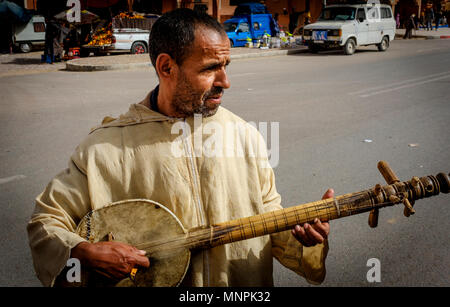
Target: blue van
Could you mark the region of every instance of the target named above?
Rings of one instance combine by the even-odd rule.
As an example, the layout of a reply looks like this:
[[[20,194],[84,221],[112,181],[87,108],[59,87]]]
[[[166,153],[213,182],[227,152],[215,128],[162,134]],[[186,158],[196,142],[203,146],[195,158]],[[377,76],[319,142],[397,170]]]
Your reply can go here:
[[[264,5],[257,3],[245,3],[239,5],[235,10],[234,15],[232,18],[224,22],[224,27],[230,41],[232,47],[240,47],[245,46],[248,38],[255,42],[259,39],[261,39],[265,33],[269,34],[270,36],[274,36],[279,33],[278,25],[274,20],[272,16]]]

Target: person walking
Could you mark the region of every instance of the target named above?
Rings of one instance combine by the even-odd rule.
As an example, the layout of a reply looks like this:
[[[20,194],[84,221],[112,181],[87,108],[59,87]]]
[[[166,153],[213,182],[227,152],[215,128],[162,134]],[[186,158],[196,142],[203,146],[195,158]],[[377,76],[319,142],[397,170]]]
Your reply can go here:
[[[396,18],[396,28],[399,29],[400,27],[400,15],[401,14],[397,13]]]
[[[437,31],[441,22],[442,16],[443,15],[441,11],[438,11],[435,15],[435,30]]]
[[[403,38],[404,39],[411,39],[412,37],[412,29],[416,29],[415,21],[414,20],[415,14],[412,14],[408,19],[405,24],[405,28],[406,28],[405,34]]]
[[[432,21],[434,20],[435,16],[434,17],[434,12],[433,8],[428,8],[425,13],[425,17],[426,27],[427,31],[432,30]]]
[[[45,46],[44,55],[46,63],[51,64],[53,64],[55,55],[54,52],[54,39],[56,38],[58,33],[58,29],[54,20],[52,19],[47,19],[46,17],[45,40]]]

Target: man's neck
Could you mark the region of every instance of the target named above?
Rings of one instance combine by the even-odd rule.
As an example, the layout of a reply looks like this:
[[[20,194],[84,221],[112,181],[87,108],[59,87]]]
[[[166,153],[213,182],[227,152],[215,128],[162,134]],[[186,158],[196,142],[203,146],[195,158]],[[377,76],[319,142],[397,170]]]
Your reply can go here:
[[[170,117],[175,117],[174,112],[171,108],[169,103],[165,103],[166,101],[170,101],[171,98],[164,94],[168,91],[161,90],[161,85],[158,85],[151,93],[149,99],[143,102],[142,104],[150,109],[154,111]]]

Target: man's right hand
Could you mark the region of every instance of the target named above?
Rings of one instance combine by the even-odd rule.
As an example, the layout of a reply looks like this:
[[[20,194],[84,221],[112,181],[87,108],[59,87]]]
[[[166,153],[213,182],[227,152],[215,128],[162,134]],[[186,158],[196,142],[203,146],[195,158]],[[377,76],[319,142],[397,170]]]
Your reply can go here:
[[[94,243],[82,242],[75,246],[71,251],[71,257],[79,259],[82,265],[91,268],[108,277],[116,280],[120,280],[127,277],[130,273],[132,269],[139,266],[144,267],[149,267],[150,263],[148,258],[145,256],[145,252],[127,244],[113,241],[101,242]]]

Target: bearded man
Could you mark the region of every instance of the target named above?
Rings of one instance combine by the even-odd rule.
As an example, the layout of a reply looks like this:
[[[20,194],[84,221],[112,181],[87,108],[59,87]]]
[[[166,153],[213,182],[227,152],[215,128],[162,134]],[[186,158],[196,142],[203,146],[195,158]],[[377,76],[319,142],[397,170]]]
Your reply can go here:
[[[105,118],[76,149],[71,157],[68,168],[54,178],[36,200],[36,209],[28,225],[29,240],[37,276],[45,286],[52,286],[69,258],[78,258],[82,265],[97,270],[114,279],[126,278],[132,269],[151,265],[144,251],[120,242],[90,242],[75,233],[76,226],[85,214],[117,201],[128,199],[150,199],[164,205],[174,213],[187,230],[281,209],[281,199],[276,189],[274,174],[266,155],[250,155],[258,151],[256,145],[262,138],[255,128],[246,128],[246,136],[238,130],[238,141],[233,146],[245,155],[208,155],[196,152],[192,142],[194,134],[200,132],[193,122],[200,117],[202,125],[214,124],[225,129],[231,122],[236,127],[246,126],[242,119],[220,106],[224,90],[231,86],[225,69],[230,62],[230,42],[220,24],[210,16],[200,14],[188,9],[179,9],[161,16],[152,28],[149,45],[150,56],[160,83],[141,103],[132,104],[128,112],[116,119]],[[292,230],[228,244],[203,251],[193,252],[189,269],[181,285],[190,286],[273,286],[273,257],[312,283],[321,283],[325,275],[325,260],[328,249],[329,223],[317,221],[312,224],[297,225]],[[182,155],[175,154],[173,149],[179,139]],[[182,136],[173,133],[175,124],[184,131]],[[333,197],[333,191],[329,189],[323,198]]]

